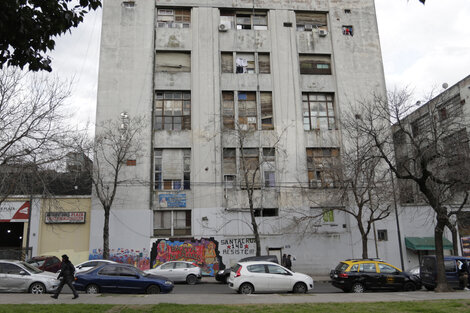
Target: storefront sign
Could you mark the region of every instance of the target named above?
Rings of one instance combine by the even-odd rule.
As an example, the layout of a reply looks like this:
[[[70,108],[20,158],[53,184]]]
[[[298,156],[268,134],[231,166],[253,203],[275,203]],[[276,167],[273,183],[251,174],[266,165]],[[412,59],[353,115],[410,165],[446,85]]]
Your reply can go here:
[[[186,194],[159,194],[159,206],[162,208],[185,208],[186,206]]]
[[[5,201],[0,204],[0,222],[28,222],[30,201],[22,202],[13,202]]]
[[[85,223],[86,217],[86,212],[46,212],[45,219],[45,223],[48,224],[53,224],[72,223],[76,224],[77,223]]]

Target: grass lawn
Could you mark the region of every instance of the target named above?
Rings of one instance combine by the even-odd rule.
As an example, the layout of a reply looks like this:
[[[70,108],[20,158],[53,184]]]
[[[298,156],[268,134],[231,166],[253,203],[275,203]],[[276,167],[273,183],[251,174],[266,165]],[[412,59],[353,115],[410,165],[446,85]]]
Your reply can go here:
[[[143,312],[174,313],[186,312],[203,313],[215,312],[220,313],[238,313],[242,312],[269,313],[283,313],[304,312],[313,313],[318,312],[325,313],[323,312],[374,313],[418,312],[435,313],[449,313],[470,312],[470,300],[437,300],[433,301],[395,302],[355,303],[336,303],[314,304],[290,304],[268,305],[187,305],[169,304],[147,305],[113,305],[61,304],[41,305],[37,304],[33,305],[28,304],[16,305],[5,304],[0,306],[0,313],[9,312],[59,313],[72,312],[85,312],[90,313],[94,312],[125,313]]]

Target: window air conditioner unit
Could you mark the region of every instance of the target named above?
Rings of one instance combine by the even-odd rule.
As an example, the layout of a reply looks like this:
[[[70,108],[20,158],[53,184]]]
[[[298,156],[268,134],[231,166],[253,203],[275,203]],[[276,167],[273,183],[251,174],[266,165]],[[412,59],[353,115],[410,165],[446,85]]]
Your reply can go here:
[[[319,35],[320,37],[324,37],[327,36],[328,32],[327,30],[321,29],[319,31]]]
[[[218,30],[221,32],[226,32],[229,28],[230,30],[230,23],[228,22],[224,22],[220,24],[219,25]]]
[[[304,27],[305,30],[307,31],[311,30],[310,31],[313,29],[313,25],[309,24],[305,24]]]

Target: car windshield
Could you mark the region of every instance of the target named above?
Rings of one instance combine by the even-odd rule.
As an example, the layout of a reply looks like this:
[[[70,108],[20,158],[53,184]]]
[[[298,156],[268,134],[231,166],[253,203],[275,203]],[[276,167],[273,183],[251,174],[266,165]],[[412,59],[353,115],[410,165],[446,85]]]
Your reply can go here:
[[[34,264],[32,265],[26,262],[20,262],[21,266],[22,265],[29,271],[36,274],[38,273],[42,273],[43,271],[35,267]]]
[[[46,260],[39,260],[31,259],[26,262],[34,266],[39,267],[43,265],[45,261]]]

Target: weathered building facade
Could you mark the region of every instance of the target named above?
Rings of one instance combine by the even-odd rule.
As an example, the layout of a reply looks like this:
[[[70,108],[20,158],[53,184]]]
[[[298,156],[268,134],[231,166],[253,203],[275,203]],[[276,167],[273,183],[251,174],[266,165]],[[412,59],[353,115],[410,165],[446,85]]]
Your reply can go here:
[[[296,258],[294,269],[311,273],[326,273],[341,258],[361,257],[360,240],[353,221],[346,215],[330,212],[306,228],[299,227],[299,218],[333,208],[336,203],[328,203],[328,194],[336,192],[334,182],[329,178],[327,164],[339,156],[343,145],[339,120],[350,103],[369,98],[373,93],[386,94],[374,1],[332,0],[199,0],[104,1],[98,93],[97,124],[110,119],[117,119],[123,111],[130,116],[143,116],[146,121],[146,145],[142,155],[123,169],[122,177],[137,178],[141,184],[128,184],[119,188],[110,218],[110,235],[111,255],[126,254],[144,267],[173,258],[194,258],[204,265],[206,275],[245,256],[254,254],[253,232],[250,226],[249,206],[243,168],[246,163],[257,185],[253,190],[254,207],[261,237],[262,254],[293,254]],[[98,200],[93,197],[91,214],[90,257],[99,257],[102,245],[103,212]],[[399,264],[397,239],[376,244],[381,257]]]

